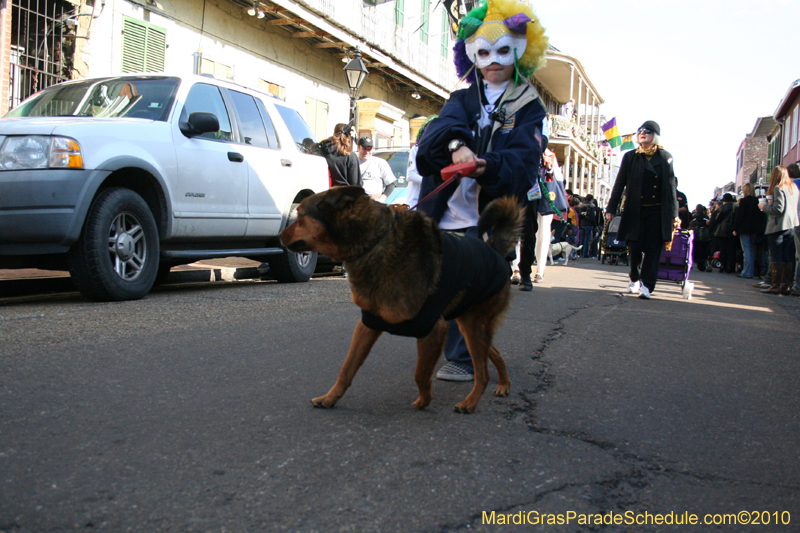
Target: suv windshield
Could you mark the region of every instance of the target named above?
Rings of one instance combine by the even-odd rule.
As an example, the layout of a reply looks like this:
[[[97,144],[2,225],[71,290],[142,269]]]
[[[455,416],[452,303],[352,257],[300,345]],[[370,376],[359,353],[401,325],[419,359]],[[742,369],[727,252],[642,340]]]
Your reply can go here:
[[[122,77],[60,84],[43,90],[25,101],[4,116],[8,118],[68,116],[103,117],[126,117],[165,121],[173,102],[180,80],[173,77]]]

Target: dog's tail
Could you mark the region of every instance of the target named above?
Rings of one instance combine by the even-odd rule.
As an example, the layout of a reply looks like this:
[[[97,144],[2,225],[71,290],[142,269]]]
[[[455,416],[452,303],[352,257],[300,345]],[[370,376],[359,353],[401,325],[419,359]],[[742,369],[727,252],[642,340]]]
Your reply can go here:
[[[519,238],[524,215],[523,210],[517,199],[510,197],[504,197],[493,200],[483,211],[478,222],[478,235],[500,254],[504,256],[514,249]]]

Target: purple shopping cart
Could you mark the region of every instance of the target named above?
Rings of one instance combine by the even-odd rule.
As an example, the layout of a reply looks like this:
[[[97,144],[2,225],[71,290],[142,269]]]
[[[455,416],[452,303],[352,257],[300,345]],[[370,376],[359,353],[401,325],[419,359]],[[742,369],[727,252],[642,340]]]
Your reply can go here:
[[[688,280],[692,267],[692,261],[693,235],[691,230],[681,230],[679,229],[674,232],[671,250],[667,251],[665,246],[662,252],[657,279],[673,281],[679,284],[682,289],[682,297],[687,300],[691,299],[694,284]]]

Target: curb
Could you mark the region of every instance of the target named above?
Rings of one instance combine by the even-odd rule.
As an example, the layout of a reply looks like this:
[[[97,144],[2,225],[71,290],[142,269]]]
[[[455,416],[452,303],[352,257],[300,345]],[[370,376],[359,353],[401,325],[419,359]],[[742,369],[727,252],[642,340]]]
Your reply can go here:
[[[0,280],[0,298],[6,298],[68,292],[76,292],[70,276],[61,276],[26,278]],[[226,281],[228,282],[241,280],[260,279],[261,275],[257,267],[243,267],[237,268],[223,267],[215,268],[195,268],[172,271],[161,285]]]

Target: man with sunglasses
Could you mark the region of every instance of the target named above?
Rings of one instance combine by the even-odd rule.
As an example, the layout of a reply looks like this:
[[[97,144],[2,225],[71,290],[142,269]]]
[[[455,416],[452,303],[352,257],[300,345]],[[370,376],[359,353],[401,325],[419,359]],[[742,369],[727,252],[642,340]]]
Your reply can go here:
[[[606,211],[606,218],[611,221],[617,211],[624,191],[625,196],[618,238],[627,242],[630,256],[630,283],[627,290],[631,293],[639,293],[640,298],[649,299],[655,287],[663,244],[672,240],[674,220],[678,220],[678,204],[672,155],[660,146],[660,127],[655,121],[646,121],[637,131],[636,139],[639,144],[639,149],[624,154]]]

